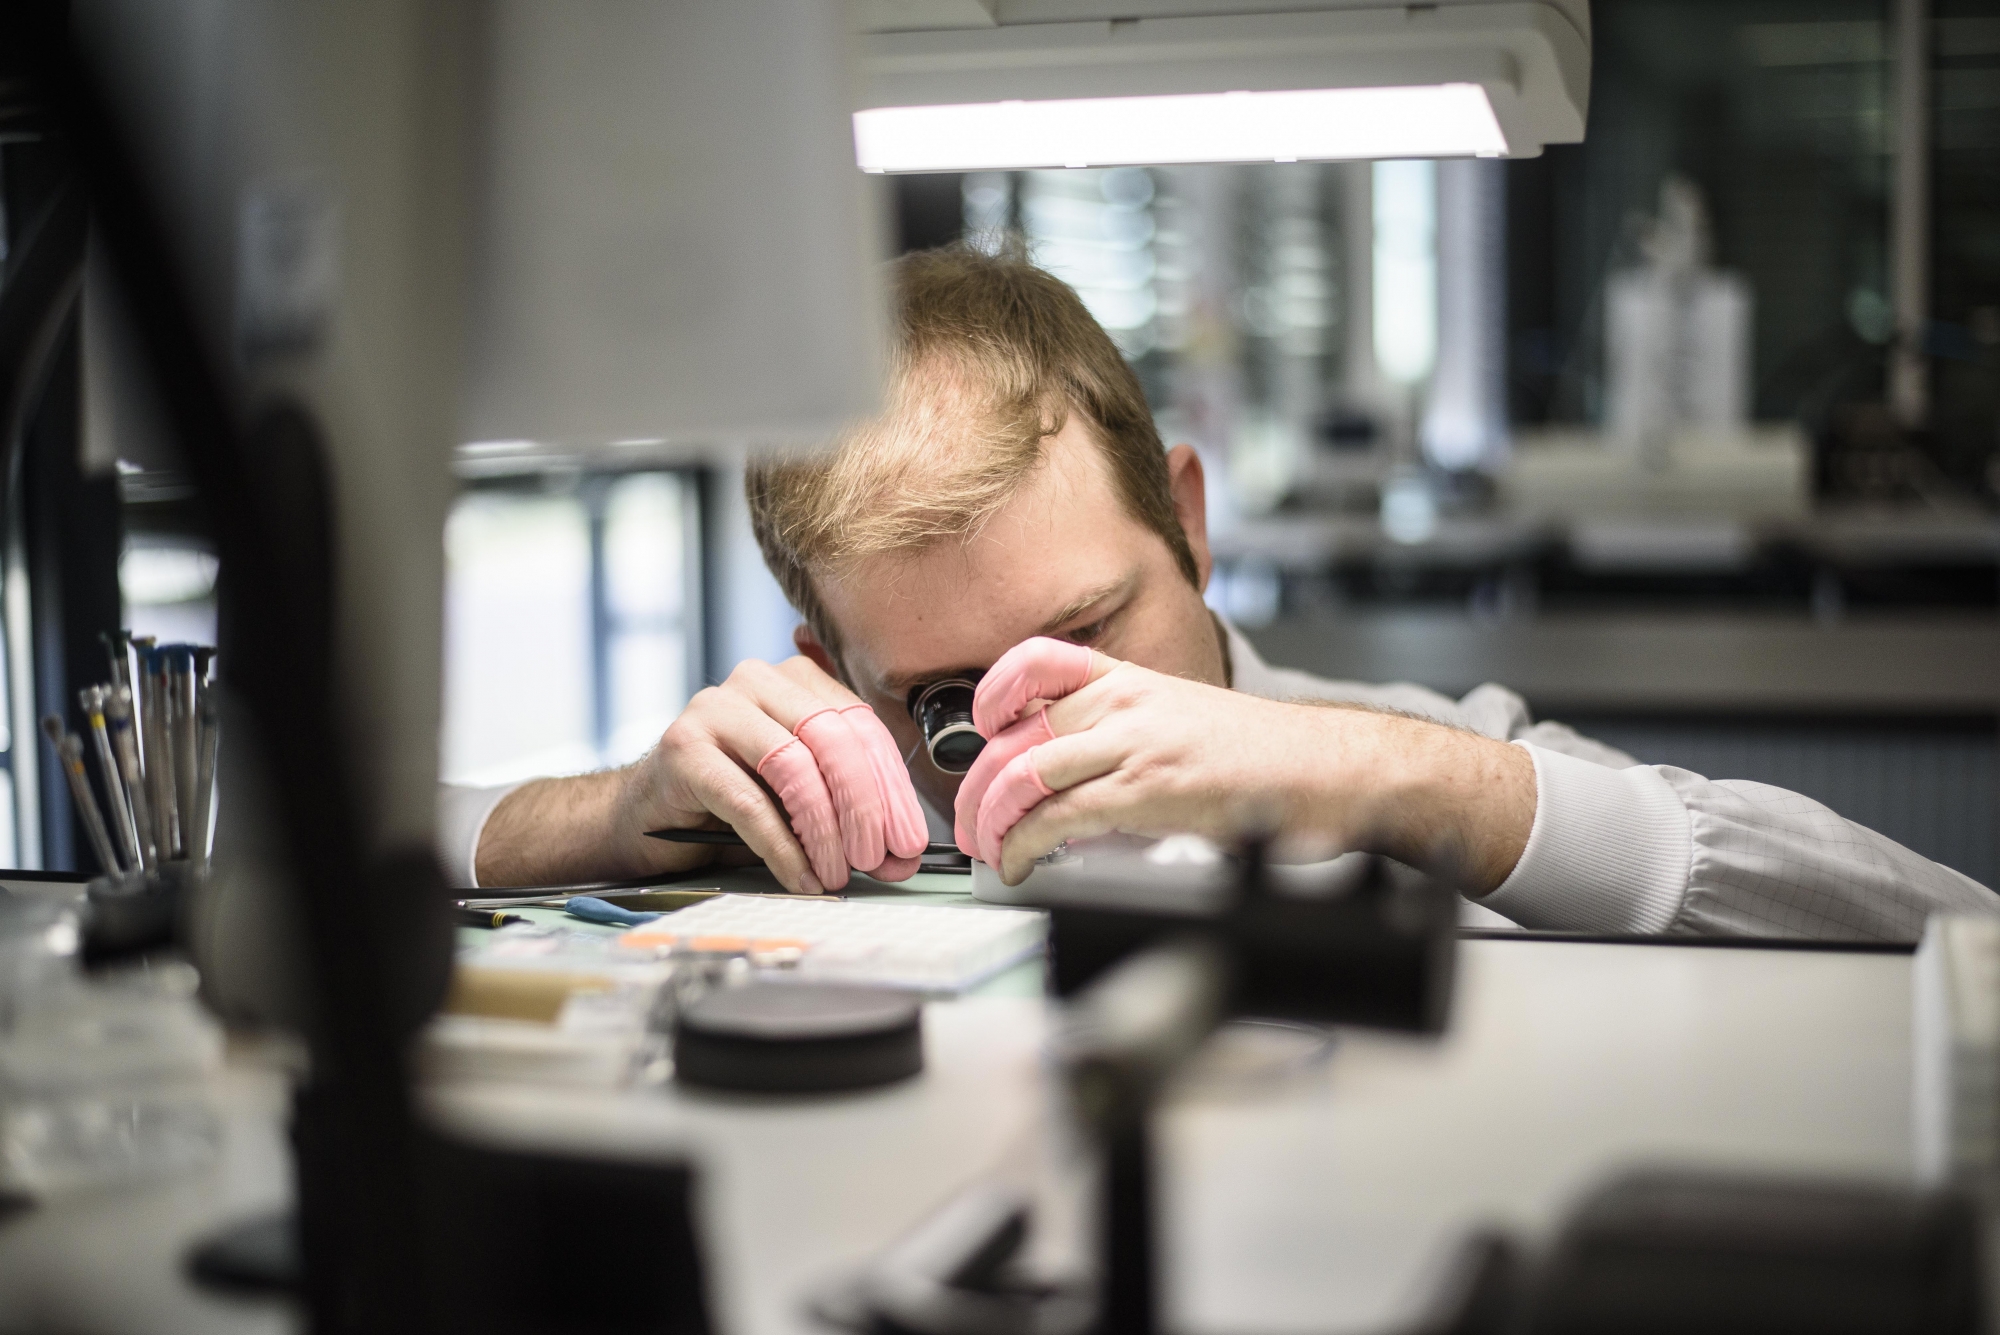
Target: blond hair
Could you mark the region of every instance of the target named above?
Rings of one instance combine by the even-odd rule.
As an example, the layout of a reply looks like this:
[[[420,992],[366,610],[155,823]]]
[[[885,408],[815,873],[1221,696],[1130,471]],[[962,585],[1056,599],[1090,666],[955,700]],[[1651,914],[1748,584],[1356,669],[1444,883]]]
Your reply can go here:
[[[1016,240],[990,254],[963,244],[903,256],[893,267],[897,319],[889,403],[883,415],[846,433],[825,455],[753,461],[745,482],[753,528],[767,565],[811,630],[837,659],[841,647],[814,580],[890,552],[915,554],[947,541],[971,539],[1043,462],[1046,442],[1075,413],[1087,419],[1127,514],[1163,539],[1189,583],[1199,583],[1196,562],[1174,507],[1162,444],[1137,377],[1072,289],[1030,260]]]

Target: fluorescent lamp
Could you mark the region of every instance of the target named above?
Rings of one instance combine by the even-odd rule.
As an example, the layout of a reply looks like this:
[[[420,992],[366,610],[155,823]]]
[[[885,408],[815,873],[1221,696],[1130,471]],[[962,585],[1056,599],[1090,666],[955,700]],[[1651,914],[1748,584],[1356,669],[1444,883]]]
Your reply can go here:
[[[882,107],[854,113],[856,159],[864,171],[875,173],[1192,163],[1490,156],[1506,155],[1508,144],[1483,86],[1456,81],[1433,85],[1258,91]]]
[[[1386,4],[1379,0],[1141,0],[883,0],[878,26],[862,38],[864,85],[854,126],[858,161],[869,172],[898,172],[1247,161],[1537,156],[1547,144],[1582,140],[1590,76],[1589,0],[1448,0],[1440,4]]]

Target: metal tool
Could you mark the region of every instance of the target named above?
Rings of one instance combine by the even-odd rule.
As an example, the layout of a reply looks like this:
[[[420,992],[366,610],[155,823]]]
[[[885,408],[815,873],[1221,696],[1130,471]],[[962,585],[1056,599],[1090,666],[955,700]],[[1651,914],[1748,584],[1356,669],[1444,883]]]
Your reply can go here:
[[[747,843],[734,830],[680,829],[664,829],[646,832],[646,836],[668,842],[735,847],[748,847]],[[941,856],[964,857],[955,844],[934,842],[926,845],[923,856]]]
[[[110,689],[114,691],[121,686],[129,687],[131,683],[130,654],[132,637],[130,631],[121,629],[115,632],[100,632],[100,639],[104,643],[111,672]]]
[[[148,749],[146,710],[145,655],[155,644],[155,637],[136,637],[120,632],[129,655],[126,667],[126,681],[131,690],[135,744],[138,748],[141,772],[149,772],[154,761]]]
[[[678,887],[648,890],[601,890],[590,892],[596,897],[619,903],[621,907],[670,912],[731,893],[718,888],[683,888]],[[475,909],[490,909],[520,907],[562,908],[570,899],[586,892],[578,889],[551,889],[545,892],[532,894],[526,892],[463,898],[454,900],[454,906]],[[760,898],[825,900],[839,896],[751,895]]]
[[[123,865],[127,869],[140,868],[144,863],[128,797],[108,729],[104,709],[109,687],[89,687],[79,691],[79,702],[90,726]]]
[[[74,804],[99,863],[106,874],[116,877],[123,871],[112,845],[103,817],[89,783],[83,760],[82,740],[67,731],[58,716],[50,715],[43,719],[43,729],[55,750],[68,781]]]
[[[171,751],[174,763],[174,780],[182,856],[199,860],[204,850],[204,830],[197,824],[199,749],[193,646],[184,644],[166,645],[162,651],[167,700],[166,717],[172,738]]]
[[[219,742],[219,705],[205,685],[197,685],[197,749],[195,824],[193,828],[193,857],[205,864],[211,851],[216,781],[216,767]]]
[[[153,817],[132,716],[133,695],[128,685],[119,685],[114,688],[105,702],[104,710],[125,791],[132,805],[132,814],[141,865],[150,874],[158,869],[159,861]]]
[[[141,656],[141,718],[144,738],[143,765],[149,785],[155,821],[156,841],[163,861],[183,857],[183,843],[176,786],[176,768],[169,714],[169,694],[161,650],[149,645]]]

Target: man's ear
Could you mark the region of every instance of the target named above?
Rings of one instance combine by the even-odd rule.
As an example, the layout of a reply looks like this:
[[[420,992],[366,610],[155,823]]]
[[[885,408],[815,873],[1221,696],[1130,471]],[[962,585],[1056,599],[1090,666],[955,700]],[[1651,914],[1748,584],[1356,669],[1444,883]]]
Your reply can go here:
[[[1192,446],[1181,443],[1167,452],[1170,489],[1177,516],[1195,560],[1198,588],[1205,593],[1213,563],[1207,536],[1206,518],[1205,475],[1199,456]]]
[[[793,640],[797,652],[812,661],[823,671],[835,679],[845,681],[827,649],[823,646],[809,626],[802,622],[793,629]]]

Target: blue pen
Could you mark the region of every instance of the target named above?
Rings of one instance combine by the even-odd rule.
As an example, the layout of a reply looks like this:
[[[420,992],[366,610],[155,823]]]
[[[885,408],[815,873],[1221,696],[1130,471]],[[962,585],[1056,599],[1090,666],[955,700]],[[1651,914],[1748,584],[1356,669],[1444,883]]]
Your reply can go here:
[[[638,926],[655,920],[663,915],[658,912],[633,911],[622,908],[603,899],[591,896],[574,896],[565,901],[564,908],[569,915],[590,922],[616,926]]]

